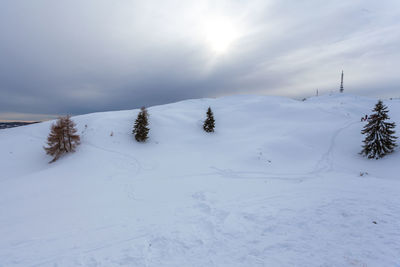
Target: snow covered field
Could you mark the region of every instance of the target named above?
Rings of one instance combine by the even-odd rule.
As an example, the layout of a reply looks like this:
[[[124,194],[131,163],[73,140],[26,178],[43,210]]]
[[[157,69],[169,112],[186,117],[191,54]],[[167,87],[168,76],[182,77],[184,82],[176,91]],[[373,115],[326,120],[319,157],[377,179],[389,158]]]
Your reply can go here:
[[[358,155],[363,137],[360,132],[364,124],[359,118],[370,112],[377,100],[344,94],[310,98],[303,102],[281,97],[255,96],[237,96],[214,99],[191,100],[150,108],[150,140],[144,144],[136,143],[131,132],[138,110],[97,113],[73,117],[79,129],[82,143],[74,154],[65,156],[52,164],[43,149],[51,122],[0,130],[0,266],[245,266],[400,266],[400,155],[398,151],[380,160],[369,160]],[[216,121],[216,133],[208,134],[201,129],[208,105],[213,109]],[[383,101],[389,107],[391,120],[400,126],[400,99]]]

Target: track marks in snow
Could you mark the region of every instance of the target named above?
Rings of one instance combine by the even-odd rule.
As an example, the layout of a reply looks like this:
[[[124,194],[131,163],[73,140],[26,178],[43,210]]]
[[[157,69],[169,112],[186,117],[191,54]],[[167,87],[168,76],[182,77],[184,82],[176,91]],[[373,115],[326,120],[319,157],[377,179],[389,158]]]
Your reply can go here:
[[[333,152],[336,142],[337,137],[344,131],[354,125],[358,123],[353,121],[335,131],[332,136],[327,150],[321,157],[318,161],[315,167],[312,171],[304,173],[282,173],[276,174],[265,172],[243,171],[237,171],[230,169],[221,169],[213,166],[209,167],[217,172],[213,174],[216,174],[222,177],[233,179],[250,179],[273,180],[281,180],[296,183],[300,183],[304,181],[319,175],[320,173],[325,172],[331,171],[333,168]],[[269,159],[267,163],[272,163]]]
[[[79,245],[70,247],[63,250],[55,253],[51,256],[31,263],[32,264],[28,266],[57,266],[59,265],[63,266],[67,266],[69,264],[63,264],[63,261],[68,259],[75,258],[75,266],[107,266],[106,262],[109,261],[101,256],[101,251],[106,250],[115,249],[121,251],[121,248],[126,247],[126,243],[132,243],[138,240],[146,238],[147,234],[137,234],[132,236],[133,237],[107,240],[99,240],[96,242],[92,241],[93,245],[85,246],[85,249],[82,249]],[[125,255],[120,257],[125,257],[126,253]]]
[[[389,259],[400,251],[400,244],[398,243],[397,248],[390,251],[381,250],[389,244],[394,244],[400,237],[397,231],[398,227],[396,222],[398,218],[395,211],[388,206],[388,210],[383,217],[375,218],[382,213],[375,208],[376,204],[366,199],[362,201],[356,198],[345,198],[327,200],[320,203],[313,203],[311,208],[297,208],[296,201],[291,204],[285,203],[284,196],[273,198],[258,197],[244,202],[239,201],[217,208],[201,193],[197,193],[193,197],[199,201],[195,207],[203,215],[196,218],[203,232],[207,232],[208,239],[203,242],[207,244],[220,244],[220,251],[227,251],[236,264],[244,260],[248,263],[252,262],[256,266],[260,263],[272,265],[280,265],[284,257],[299,253],[303,255],[299,262],[293,263],[302,266],[318,265],[330,262],[334,265],[341,265],[353,262],[365,263],[373,261],[374,254],[379,253],[387,254]],[[362,245],[366,242],[373,245],[375,252],[365,250]],[[325,261],[315,262],[319,255],[325,255]],[[350,254],[345,247],[350,244],[355,249]],[[334,255],[343,255],[343,258],[335,258]],[[385,232],[393,233],[389,236],[384,236]],[[378,224],[373,224],[373,220],[378,220]],[[225,215],[219,218],[217,214]],[[378,203],[379,207],[383,206]]]
[[[318,161],[314,169],[311,173],[317,174],[330,171],[333,169],[333,152],[335,145],[337,137],[345,130],[358,123],[359,123],[358,120],[357,122],[353,122],[349,123],[335,131],[331,138],[330,143],[328,149],[321,157]]]
[[[115,154],[119,156],[125,158],[123,159],[128,159],[128,161],[136,170],[136,175],[139,174],[142,169],[142,166],[138,160],[133,156],[127,153],[125,153],[115,150],[98,146],[94,144],[87,141],[86,140],[85,145],[86,145],[94,148],[103,151]]]
[[[231,169],[220,169],[216,167],[212,166],[211,169],[215,170],[217,175],[227,178],[232,179],[248,179],[271,180],[281,180],[296,183],[300,183],[306,180],[311,178],[311,176],[307,174],[294,174],[282,173],[276,174],[264,172],[246,171],[235,171]]]

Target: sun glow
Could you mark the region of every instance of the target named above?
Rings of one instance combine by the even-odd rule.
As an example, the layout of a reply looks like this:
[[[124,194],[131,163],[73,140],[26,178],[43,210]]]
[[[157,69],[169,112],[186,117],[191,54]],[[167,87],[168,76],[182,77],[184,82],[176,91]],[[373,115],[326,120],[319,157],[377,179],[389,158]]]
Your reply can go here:
[[[229,48],[236,39],[238,39],[239,35],[238,29],[235,26],[231,21],[222,17],[218,17],[220,18],[207,19],[205,24],[204,29],[206,40],[210,47],[214,52],[218,54],[222,54],[227,52]]]

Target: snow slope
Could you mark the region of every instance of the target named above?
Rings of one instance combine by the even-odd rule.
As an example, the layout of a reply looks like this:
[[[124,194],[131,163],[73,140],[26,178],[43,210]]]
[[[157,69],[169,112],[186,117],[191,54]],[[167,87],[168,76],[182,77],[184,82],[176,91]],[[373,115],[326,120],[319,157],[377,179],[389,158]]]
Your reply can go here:
[[[191,100],[149,108],[151,129],[149,142],[142,144],[135,142],[131,132],[138,110],[96,113],[73,117],[80,131],[82,143],[76,153],[64,157],[52,164],[43,149],[51,122],[43,123],[0,131],[0,266],[274,266],[400,266],[400,156],[398,151],[382,160],[368,160],[358,155],[362,142],[360,117],[370,112],[377,100],[344,94],[310,98],[303,102],[281,97],[255,96],[236,96],[213,99]],[[207,106],[212,106],[216,120],[216,132],[210,135],[201,130]],[[383,101],[389,107],[391,120],[400,123],[400,99]],[[360,177],[360,171],[369,173]]]

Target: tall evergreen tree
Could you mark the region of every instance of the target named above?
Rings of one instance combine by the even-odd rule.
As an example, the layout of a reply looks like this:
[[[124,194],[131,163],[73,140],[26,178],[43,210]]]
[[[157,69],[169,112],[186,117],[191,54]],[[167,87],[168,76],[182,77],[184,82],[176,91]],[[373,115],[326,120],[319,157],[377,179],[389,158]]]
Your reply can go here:
[[[54,157],[51,163],[57,160],[62,154],[70,152],[74,152],[76,147],[80,144],[80,138],[78,134],[76,134],[77,130],[75,127],[75,123],[70,119],[70,116],[63,117],[59,117],[56,123],[51,126],[51,131],[47,139],[47,147],[44,147],[46,153]]]
[[[136,141],[141,142],[145,142],[148,138],[148,134],[149,130],[148,125],[148,113],[145,107],[142,107],[140,112],[139,113],[135,122],[133,131],[132,132],[135,136]]]
[[[215,124],[215,120],[213,114],[213,113],[210,107],[209,107],[206,114],[207,114],[207,117],[205,121],[204,122],[203,127],[204,131],[209,132],[214,132]]]
[[[393,152],[395,147],[397,146],[395,142],[397,138],[394,134],[395,122],[384,122],[390,119],[387,113],[388,113],[387,107],[383,105],[382,101],[380,99],[373,110],[374,114],[370,115],[368,122],[364,127],[361,133],[366,135],[364,142],[363,148],[360,154],[369,158],[373,158],[378,159],[383,157],[388,154]]]

